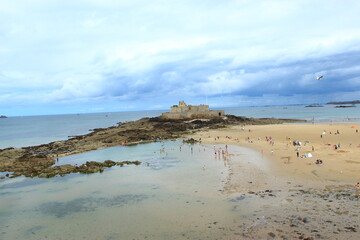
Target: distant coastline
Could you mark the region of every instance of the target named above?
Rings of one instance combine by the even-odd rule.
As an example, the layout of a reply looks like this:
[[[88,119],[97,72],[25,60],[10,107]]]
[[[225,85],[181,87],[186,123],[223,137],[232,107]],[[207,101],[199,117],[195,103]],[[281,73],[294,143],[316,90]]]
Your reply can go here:
[[[8,117],[4,115],[0,115],[0,118],[8,118]]]
[[[341,104],[360,104],[360,100],[354,100],[352,101],[345,101],[331,102],[326,103],[328,104],[336,105]]]
[[[309,105],[304,106],[306,107],[323,107],[323,105],[317,104],[311,104]]]
[[[354,105],[349,105],[351,106],[347,105],[337,105],[339,106],[335,106],[335,108],[348,108],[357,107]]]

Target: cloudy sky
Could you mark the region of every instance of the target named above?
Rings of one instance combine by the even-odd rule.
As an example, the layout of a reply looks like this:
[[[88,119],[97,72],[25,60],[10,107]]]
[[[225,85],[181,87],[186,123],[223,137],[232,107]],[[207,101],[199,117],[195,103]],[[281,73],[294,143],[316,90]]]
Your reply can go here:
[[[94,0],[60,1],[56,0],[0,0],[0,115],[25,115],[165,109],[181,100],[194,104],[207,103],[212,107],[294,104],[360,99],[360,1],[356,0],[270,0],[266,1],[250,0]],[[318,75],[325,75],[321,81],[315,80]]]

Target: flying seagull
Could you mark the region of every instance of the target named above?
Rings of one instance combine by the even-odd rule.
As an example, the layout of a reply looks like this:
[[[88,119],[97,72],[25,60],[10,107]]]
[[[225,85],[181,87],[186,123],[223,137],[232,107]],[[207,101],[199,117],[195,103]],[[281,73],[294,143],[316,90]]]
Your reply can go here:
[[[323,77],[324,76],[320,76],[316,77],[317,80],[321,80]]]

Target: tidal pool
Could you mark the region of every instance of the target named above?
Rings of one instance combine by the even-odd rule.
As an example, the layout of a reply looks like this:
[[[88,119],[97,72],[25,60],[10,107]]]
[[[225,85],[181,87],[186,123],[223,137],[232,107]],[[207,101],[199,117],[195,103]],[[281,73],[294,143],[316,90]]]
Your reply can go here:
[[[0,239],[229,239],[241,234],[242,215],[247,211],[240,206],[248,200],[241,196],[226,196],[223,192],[223,187],[227,180],[229,172],[228,161],[233,161],[240,156],[243,149],[231,146],[230,152],[238,154],[226,159],[214,154],[214,146],[194,145],[183,144],[180,140],[121,147],[116,147],[60,158],[57,164],[81,164],[87,161],[103,161],[107,160],[120,161],[142,161],[140,166],[110,167],[102,173],[84,175],[79,173],[50,179],[24,178],[24,177],[0,180]],[[225,146],[215,146],[219,149]]]

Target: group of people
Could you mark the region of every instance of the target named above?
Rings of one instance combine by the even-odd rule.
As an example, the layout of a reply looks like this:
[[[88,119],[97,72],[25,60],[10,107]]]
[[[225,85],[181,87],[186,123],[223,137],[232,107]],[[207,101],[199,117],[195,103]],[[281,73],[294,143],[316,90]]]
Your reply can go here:
[[[319,166],[323,165],[323,161],[321,159],[317,159],[315,163],[315,164]]]

